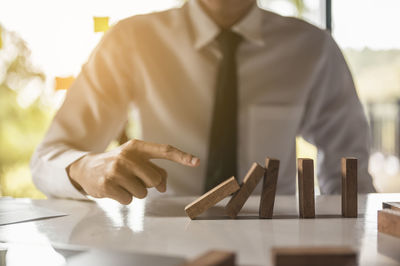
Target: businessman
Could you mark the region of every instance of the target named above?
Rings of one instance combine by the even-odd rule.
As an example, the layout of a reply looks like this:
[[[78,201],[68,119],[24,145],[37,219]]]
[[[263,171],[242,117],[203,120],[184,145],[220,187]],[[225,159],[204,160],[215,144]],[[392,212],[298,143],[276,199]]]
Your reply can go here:
[[[295,137],[301,136],[318,147],[318,179],[322,194],[341,193],[340,157],[353,156],[359,158],[359,192],[374,192],[368,169],[369,146],[367,122],[355,90],[350,72],[339,49],[329,33],[298,19],[285,17],[260,9],[254,0],[190,0],[180,8],[150,14],[131,17],[121,21],[110,29],[93,52],[72,87],[68,90],[65,101],[55,117],[45,137],[32,158],[31,167],[35,184],[48,196],[82,199],[89,195],[97,198],[108,197],[128,205],[134,197],[143,198],[151,191],[167,192],[179,195],[200,194],[231,176],[242,178],[253,161],[262,163],[267,155],[281,160],[281,167],[277,191],[281,194],[295,194],[296,158]],[[105,150],[109,143],[118,136],[127,121],[129,112],[135,115],[141,135],[112,150]]]

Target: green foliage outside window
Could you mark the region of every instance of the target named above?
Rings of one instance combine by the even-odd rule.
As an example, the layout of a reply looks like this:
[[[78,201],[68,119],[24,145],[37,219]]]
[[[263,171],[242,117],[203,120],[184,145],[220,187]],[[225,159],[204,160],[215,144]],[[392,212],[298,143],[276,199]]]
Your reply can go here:
[[[4,43],[0,53],[0,68],[3,72],[0,75],[0,191],[3,196],[26,197],[30,197],[39,198],[44,196],[33,185],[30,177],[28,164],[35,147],[42,137],[50,119],[52,112],[49,108],[42,104],[40,94],[33,102],[26,106],[21,107],[21,103],[18,102],[18,98],[21,93],[29,93],[27,89],[37,90],[42,88],[28,87],[29,83],[36,80],[36,84],[40,85],[45,79],[44,75],[39,71],[35,69],[29,59],[30,57],[29,51],[24,41],[15,34],[2,29]]]

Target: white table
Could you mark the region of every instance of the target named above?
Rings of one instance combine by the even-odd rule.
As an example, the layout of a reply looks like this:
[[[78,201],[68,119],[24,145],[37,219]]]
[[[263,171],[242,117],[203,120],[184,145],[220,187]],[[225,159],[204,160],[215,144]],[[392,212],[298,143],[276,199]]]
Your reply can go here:
[[[95,202],[66,200],[24,200],[36,205],[67,213],[68,216],[9,225],[0,226],[0,242],[21,243],[38,245],[51,244],[57,247],[83,246],[127,250],[131,251],[192,258],[210,249],[223,249],[237,252],[239,265],[271,265],[270,250],[272,246],[302,246],[341,245],[350,246],[359,251],[360,265],[399,265],[400,261],[391,258],[400,254],[400,239],[377,232],[377,210],[381,208],[383,201],[400,201],[400,194],[371,194],[359,196],[359,218],[341,218],[341,196],[316,196],[316,219],[298,219],[297,200],[295,196],[277,196],[275,201],[274,218],[270,220],[257,219],[259,196],[252,196],[243,208],[238,219],[234,220],[224,217],[222,208],[227,203],[226,199],[197,220],[192,221],[184,214],[184,206],[194,199],[185,197],[165,197],[134,201],[130,206],[123,206],[111,200],[106,199]]]

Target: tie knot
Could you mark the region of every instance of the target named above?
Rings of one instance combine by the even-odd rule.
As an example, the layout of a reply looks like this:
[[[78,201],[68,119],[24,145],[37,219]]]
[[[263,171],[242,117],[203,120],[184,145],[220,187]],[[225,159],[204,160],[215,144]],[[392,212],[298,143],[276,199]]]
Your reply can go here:
[[[239,44],[242,39],[242,37],[238,34],[230,30],[223,29],[220,33],[217,38],[217,40],[223,53],[225,53],[229,51],[231,52],[235,52]]]

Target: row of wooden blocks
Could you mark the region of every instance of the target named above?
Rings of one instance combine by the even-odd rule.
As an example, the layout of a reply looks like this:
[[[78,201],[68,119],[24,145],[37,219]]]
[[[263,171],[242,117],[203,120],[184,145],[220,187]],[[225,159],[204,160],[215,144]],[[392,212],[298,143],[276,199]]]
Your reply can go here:
[[[400,202],[384,202],[383,205],[383,210],[379,210],[378,213],[378,231],[387,234],[397,237],[400,237]]]
[[[234,176],[228,179],[215,187],[185,207],[185,211],[190,218],[193,219],[200,215],[223,199],[234,193],[232,197],[225,208],[226,214],[232,218],[236,218],[238,214],[253,191],[263,177],[263,183],[259,209],[259,217],[272,219],[279,169],[279,160],[270,158],[266,158],[265,163],[265,168],[256,163],[254,163],[243,180],[243,184],[239,185]],[[314,164],[312,159],[300,158],[298,162],[299,209],[299,216],[302,218],[315,218],[314,168]],[[357,217],[357,159],[353,158],[342,158],[342,215],[345,217]]]
[[[349,247],[332,247],[278,247],[272,248],[271,253],[272,265],[279,266],[336,266],[340,265],[353,266],[357,265],[357,252]],[[183,266],[236,266],[236,255],[232,252],[216,250],[212,250],[204,254]]]

